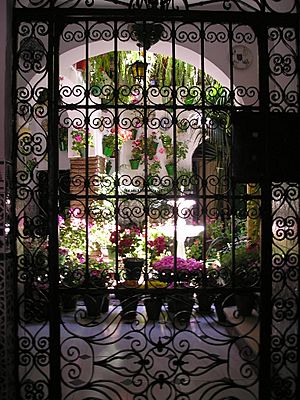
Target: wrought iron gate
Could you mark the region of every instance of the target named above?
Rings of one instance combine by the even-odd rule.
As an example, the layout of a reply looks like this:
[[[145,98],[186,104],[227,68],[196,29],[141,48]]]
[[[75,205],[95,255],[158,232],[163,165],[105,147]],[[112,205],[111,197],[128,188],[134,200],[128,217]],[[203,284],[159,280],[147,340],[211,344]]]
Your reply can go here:
[[[297,394],[298,332],[297,322],[299,239],[299,179],[297,175],[297,154],[289,172],[277,167],[276,150],[287,161],[300,140],[289,124],[299,123],[299,94],[298,13],[292,1],[285,10],[284,24],[271,4],[255,2],[252,6],[236,1],[229,10],[222,6],[212,14],[214,3],[173,6],[169,3],[125,4],[113,1],[127,10],[98,8],[93,2],[30,2],[26,6],[19,0],[15,9],[15,111],[16,263],[18,270],[20,398],[59,399],[172,399],[206,400],[282,398],[282,389],[290,388],[286,398],[295,399]],[[283,148],[282,128],[294,143]]]

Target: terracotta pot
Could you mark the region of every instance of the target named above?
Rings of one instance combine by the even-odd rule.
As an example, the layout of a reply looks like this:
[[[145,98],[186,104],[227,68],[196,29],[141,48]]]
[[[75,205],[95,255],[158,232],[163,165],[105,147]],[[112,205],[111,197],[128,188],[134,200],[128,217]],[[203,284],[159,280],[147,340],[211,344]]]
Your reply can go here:
[[[76,69],[80,71],[85,71],[86,69],[86,60],[80,60],[82,61],[78,61],[76,64]]]

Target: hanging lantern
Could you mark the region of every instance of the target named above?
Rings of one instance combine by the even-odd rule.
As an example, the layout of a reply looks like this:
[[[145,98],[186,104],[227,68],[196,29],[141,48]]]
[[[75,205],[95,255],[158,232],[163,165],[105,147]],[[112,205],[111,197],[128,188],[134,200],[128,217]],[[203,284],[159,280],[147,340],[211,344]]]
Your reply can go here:
[[[131,64],[130,66],[131,72],[133,76],[134,79],[140,82],[141,80],[145,78],[145,73],[148,64],[138,60]]]

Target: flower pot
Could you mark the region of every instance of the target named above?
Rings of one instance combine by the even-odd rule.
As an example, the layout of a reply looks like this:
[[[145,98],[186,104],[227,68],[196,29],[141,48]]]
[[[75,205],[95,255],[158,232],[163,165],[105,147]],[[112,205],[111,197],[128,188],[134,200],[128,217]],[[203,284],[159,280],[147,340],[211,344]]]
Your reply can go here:
[[[198,308],[198,312],[202,314],[209,314],[213,312],[212,308],[211,308],[214,301],[214,296],[206,293],[197,293],[196,298],[197,296]]]
[[[127,258],[123,260],[123,261],[125,272],[125,279],[128,280],[139,280],[141,275],[142,269],[144,265],[144,259],[138,258]]]
[[[85,149],[80,149],[79,151],[78,149],[79,156],[83,158],[85,157]]]
[[[77,70],[81,71],[85,71],[86,69],[86,60],[80,60],[82,61],[78,61],[75,66]]]
[[[112,169],[112,164],[110,160],[106,163],[105,171],[107,175],[109,175]]]
[[[114,148],[108,147],[109,146],[104,146],[103,149],[103,154],[108,157],[114,157]]]
[[[159,319],[160,314],[162,305],[162,301],[161,297],[151,296],[150,298],[146,298],[144,299],[144,303],[148,319],[148,320],[153,321],[158,321]]]
[[[173,270],[167,269],[168,268],[161,270],[157,272],[158,278],[159,281],[164,282],[169,284],[173,282],[174,282],[174,274]]]
[[[179,325],[183,324],[187,325],[189,323],[193,308],[194,300],[192,295],[186,293],[185,295],[181,294],[176,294],[167,297],[168,309],[169,315],[171,319],[175,325],[179,324]]]
[[[132,159],[129,160],[130,162],[131,169],[136,170],[138,169],[140,164],[140,160]]]
[[[236,307],[240,316],[248,316],[252,315],[252,311],[254,307],[255,303],[255,298],[253,294],[251,293],[247,293],[243,294],[235,294]]]
[[[62,310],[65,312],[71,312],[75,311],[77,302],[77,297],[73,295],[67,294],[69,293],[65,293],[61,295],[61,302]]]
[[[129,296],[126,294],[119,293],[117,297],[120,301],[120,305],[122,309],[121,313],[122,320],[129,321],[133,321],[136,317],[136,313],[139,300],[139,296]]]
[[[174,175],[174,164],[172,163],[168,163],[170,164],[166,164],[165,167],[169,176],[173,177]]]
[[[100,312],[104,312],[103,309],[104,298],[108,296],[101,295],[87,294],[89,295],[84,295],[84,301],[86,308],[88,317],[97,317],[102,313]]]
[[[101,311],[103,313],[105,313],[109,311],[109,297],[108,295],[104,295],[102,304]]]
[[[132,132],[131,140],[132,138],[132,140],[136,140],[137,134],[137,129],[135,128],[133,128],[131,132]]]
[[[154,141],[153,144],[153,151],[154,149],[153,153],[152,151],[150,152],[151,154],[150,153],[149,158],[151,161],[154,157],[157,151],[158,145],[159,143]]]
[[[67,151],[68,149],[68,144],[62,141],[59,142],[59,147],[60,151]]]

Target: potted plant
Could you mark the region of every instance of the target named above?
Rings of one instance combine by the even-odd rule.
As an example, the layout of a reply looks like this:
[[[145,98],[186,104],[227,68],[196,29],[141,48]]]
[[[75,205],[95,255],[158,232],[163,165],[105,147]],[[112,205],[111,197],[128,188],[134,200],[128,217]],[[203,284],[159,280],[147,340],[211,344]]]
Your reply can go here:
[[[132,148],[131,153],[130,164],[132,169],[138,169],[139,166],[144,156],[144,140],[142,139],[137,139],[132,142]]]
[[[149,160],[153,160],[154,157],[156,153],[158,145],[158,143],[156,139],[156,132],[153,131],[146,139],[143,137],[134,141],[133,140],[132,146],[131,157],[130,161],[132,169],[137,169],[140,163],[143,163],[146,157]],[[133,166],[137,165],[137,167]]]
[[[110,236],[110,241],[115,247],[118,242],[118,251],[120,256],[123,257],[123,261],[125,273],[125,279],[130,280],[139,280],[141,273],[145,260],[145,240],[141,228],[135,225],[131,225],[129,226],[123,226],[125,227],[118,226],[118,229],[112,232]]]
[[[108,295],[104,292],[100,292],[93,289],[105,289],[110,279],[110,267],[108,263],[104,262],[101,257],[96,258],[90,257],[88,264],[89,265],[88,274],[86,272],[85,277],[84,286],[93,290],[87,293],[83,297],[87,312],[87,316],[93,318],[99,316],[103,312],[109,311],[108,310],[109,303],[108,299]]]
[[[161,169],[161,163],[158,157],[155,156],[148,164],[149,180],[149,184],[153,184],[155,176],[156,177],[158,177]]]
[[[152,290],[148,297],[147,295],[144,299],[144,302],[145,308],[147,315],[149,321],[155,321],[159,320],[161,309],[163,302],[163,296],[160,294],[158,294],[154,291],[157,289],[162,289],[167,287],[167,283],[152,279],[147,282],[147,288]],[[142,287],[144,288],[146,287],[145,283]]]
[[[161,258],[160,260],[153,263],[154,274],[160,282],[167,282],[169,290],[175,288],[179,291],[167,295],[168,308],[171,318],[176,323],[188,323],[194,304],[193,292],[180,293],[180,290],[191,286],[192,280],[200,274],[203,274],[204,263],[201,261],[197,261],[194,259],[185,259],[178,257],[176,259],[172,256],[167,255]],[[176,264],[176,270],[175,267],[175,262]]]
[[[65,151],[68,150],[68,128],[60,125],[59,123],[59,129],[58,127],[59,135],[59,148],[61,151]]]
[[[198,271],[203,269],[204,265],[202,261],[197,261],[193,258],[185,259],[178,257],[174,260],[174,256],[170,255],[166,255],[159,260],[153,263],[152,266],[156,273],[159,280],[163,282],[173,283],[175,279],[175,261],[176,263],[176,281],[179,285],[184,282],[189,282],[195,275]]]
[[[220,258],[221,268],[230,271],[227,276],[231,276],[231,281],[226,283],[234,283],[235,288],[237,288],[235,295],[235,299],[238,311],[239,311],[240,315],[245,316],[251,315],[253,309],[255,305],[255,293],[244,290],[259,285],[260,269],[260,259],[259,244],[246,241],[237,244],[234,250],[234,257],[233,254],[233,250],[222,253]],[[233,261],[235,265],[235,269],[233,269]]]
[[[109,243],[109,232],[104,228],[104,222],[99,218],[95,221],[91,221],[87,222],[84,218],[80,218],[76,216],[76,210],[70,209],[66,214],[66,216],[59,216],[58,220],[59,234],[59,255],[60,277],[60,283],[63,288],[71,288],[83,286],[85,273],[86,247],[87,239],[88,241],[88,254],[96,258],[101,255],[101,248],[105,246]],[[92,204],[94,214],[96,214],[95,204]],[[70,290],[70,297],[75,297]],[[64,292],[64,296],[68,296],[68,292]]]
[[[147,243],[148,253],[150,261],[150,265],[152,266],[155,262],[159,260],[159,258],[166,254],[169,251],[170,247],[170,239],[162,233],[157,229],[158,225],[157,224],[153,224],[148,226],[148,238]]]
[[[176,146],[173,145],[173,143],[172,139],[169,135],[165,133],[161,133],[160,137],[162,142],[166,157],[166,164],[165,166],[169,176],[173,176],[174,174],[174,152],[175,150],[176,160],[177,162],[186,158],[188,151],[188,147],[186,143],[182,141],[176,141]]]
[[[117,129],[117,136],[116,133],[116,128],[114,127],[111,128],[110,133],[103,136],[102,144],[103,148],[103,154],[107,156],[108,157],[114,157],[115,155],[116,143],[116,136],[117,138],[117,148],[120,149],[124,143],[132,137],[132,133],[130,130],[126,130],[118,126]]]
[[[85,155],[86,143],[86,139],[87,139],[87,143],[90,147],[94,147],[93,138],[89,131],[88,133],[88,137],[87,138],[86,132],[87,131],[84,128],[80,129],[73,130],[71,134],[72,138],[72,150],[77,152],[80,156],[80,157],[84,157]]]
[[[132,322],[136,317],[137,306],[138,306],[140,296],[137,294],[132,294],[132,289],[135,289],[139,287],[136,279],[127,279],[122,282],[118,282],[116,288],[117,289],[116,294],[116,298],[120,301],[120,305],[122,309],[120,314],[122,319],[126,322]]]

